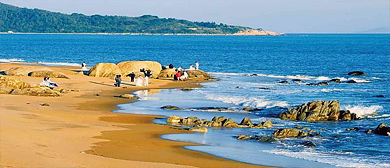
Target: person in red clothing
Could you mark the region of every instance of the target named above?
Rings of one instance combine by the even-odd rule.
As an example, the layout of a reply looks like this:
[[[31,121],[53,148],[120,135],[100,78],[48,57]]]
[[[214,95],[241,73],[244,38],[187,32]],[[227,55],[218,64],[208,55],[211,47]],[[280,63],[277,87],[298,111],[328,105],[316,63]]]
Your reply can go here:
[[[176,75],[175,73],[175,78],[176,80],[180,80],[180,78],[182,75],[180,71],[177,71]]]

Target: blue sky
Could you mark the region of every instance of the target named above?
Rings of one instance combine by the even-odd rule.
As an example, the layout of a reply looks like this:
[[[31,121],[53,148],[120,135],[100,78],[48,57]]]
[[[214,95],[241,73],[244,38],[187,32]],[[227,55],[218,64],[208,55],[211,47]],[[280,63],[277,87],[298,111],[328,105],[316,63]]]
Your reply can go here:
[[[156,15],[160,17],[168,17],[191,20],[192,21],[214,21],[218,23],[247,26],[255,28],[263,28],[268,30],[286,33],[348,33],[371,32],[390,32],[390,0],[267,0],[269,1],[261,0],[0,0],[1,2],[21,7],[38,8],[56,12],[71,13],[81,13],[89,15],[95,14],[110,15],[138,16],[147,14]]]

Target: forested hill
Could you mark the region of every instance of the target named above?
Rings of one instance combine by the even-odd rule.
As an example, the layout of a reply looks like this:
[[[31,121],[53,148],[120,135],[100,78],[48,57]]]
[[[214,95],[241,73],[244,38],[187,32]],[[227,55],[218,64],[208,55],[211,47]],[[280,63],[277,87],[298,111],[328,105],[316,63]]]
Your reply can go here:
[[[160,18],[156,16],[146,15],[138,17],[112,16],[106,16],[96,15],[88,16],[81,14],[74,13],[69,15],[65,14],[37,9],[20,8],[2,3],[0,3],[0,32],[6,32],[8,31],[30,33],[136,33],[167,34],[231,34],[251,29],[251,28],[239,26],[232,26],[224,24],[219,24],[212,22],[194,22],[170,18]]]

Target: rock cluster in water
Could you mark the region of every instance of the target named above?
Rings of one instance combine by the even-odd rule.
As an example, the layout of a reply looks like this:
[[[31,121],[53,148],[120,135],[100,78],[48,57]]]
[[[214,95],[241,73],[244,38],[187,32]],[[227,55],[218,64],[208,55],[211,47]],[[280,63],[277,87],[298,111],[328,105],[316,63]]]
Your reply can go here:
[[[188,117],[184,118],[177,116],[169,116],[171,117],[167,118],[167,123],[175,125],[193,126],[193,127],[197,129],[201,129],[204,127],[216,127],[237,128],[235,127],[244,128],[272,128],[273,126],[271,121],[269,120],[266,121],[261,123],[252,123],[252,121],[248,118],[247,117],[241,120],[240,125],[231,118],[227,118],[223,116],[217,116],[213,117],[211,121],[204,119],[200,119],[197,117]]]
[[[389,136],[390,136],[390,128],[387,124],[383,123],[379,124],[375,130],[369,130],[371,129],[364,131],[367,133],[372,133],[380,135]]]
[[[288,109],[288,110],[284,112],[279,114],[279,118],[283,119],[284,120],[298,120],[310,122],[321,121],[340,121],[338,120],[347,121],[361,119],[354,113],[349,112],[351,111],[340,111],[340,106],[339,101],[335,100],[332,101],[314,101],[303,104],[300,106],[294,109]]]

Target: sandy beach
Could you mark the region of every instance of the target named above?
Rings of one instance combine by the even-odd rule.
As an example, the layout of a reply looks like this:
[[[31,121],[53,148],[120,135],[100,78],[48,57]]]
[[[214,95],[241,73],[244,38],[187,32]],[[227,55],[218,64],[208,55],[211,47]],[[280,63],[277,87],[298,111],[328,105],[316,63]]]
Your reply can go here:
[[[54,70],[66,74],[70,79],[53,78],[52,81],[57,82],[60,87],[71,91],[58,97],[49,97],[0,94],[0,167],[128,167],[260,167],[257,166],[233,161],[198,152],[186,150],[181,147],[194,144],[170,141],[159,138],[160,135],[170,133],[188,133],[188,131],[173,128],[169,126],[154,124],[152,120],[160,116],[154,116],[112,113],[117,104],[129,103],[133,100],[114,97],[119,94],[130,93],[135,90],[192,87],[199,87],[194,81],[178,82],[166,80],[151,79],[148,87],[144,88],[127,85],[128,79],[124,79],[124,87],[118,88],[113,86],[113,78],[91,77],[80,74],[71,70],[78,70],[78,67],[49,67]],[[39,77],[9,76],[12,78],[25,81],[31,84],[39,84],[43,79]],[[0,63],[0,72],[16,66],[25,66],[29,64]],[[45,102],[50,106],[40,106]]]

